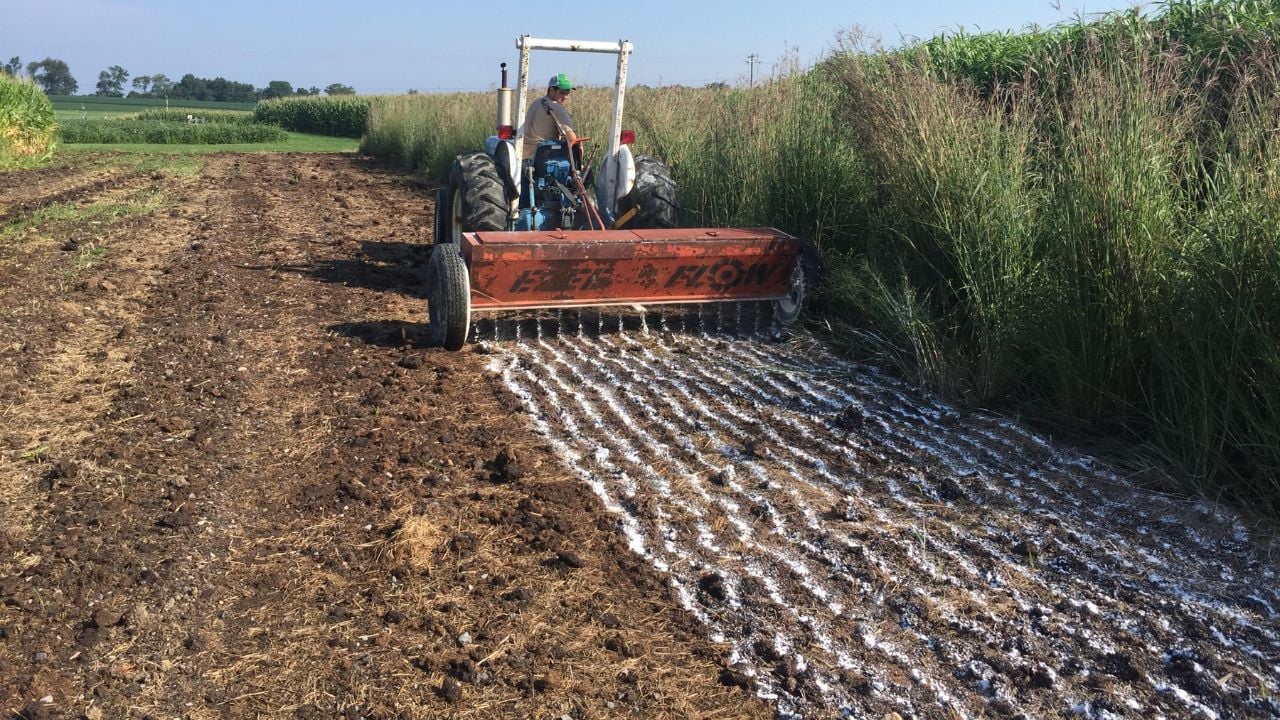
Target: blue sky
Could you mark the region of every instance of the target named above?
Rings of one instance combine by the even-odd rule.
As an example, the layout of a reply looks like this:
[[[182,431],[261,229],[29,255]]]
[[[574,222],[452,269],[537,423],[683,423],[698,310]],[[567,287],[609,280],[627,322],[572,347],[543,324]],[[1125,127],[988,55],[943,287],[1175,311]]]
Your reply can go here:
[[[1048,0],[997,0],[969,3],[911,0],[860,3],[807,0],[751,0],[695,2],[663,0],[575,3],[558,1],[489,2],[366,0],[362,3],[319,0],[296,3],[237,0],[162,2],[151,0],[0,0],[0,63],[17,54],[24,63],[50,56],[67,61],[83,92],[92,92],[99,70],[119,63],[133,75],[163,73],[173,80],[188,72],[204,77],[220,76],[261,87],[271,80],[286,80],[297,86],[353,85],[360,93],[481,90],[497,85],[499,61],[515,64],[514,38],[525,33],[540,37],[597,40],[631,39],[635,46],[631,69],[631,83],[701,85],[711,82],[745,83],[749,53],[761,57],[756,73],[766,75],[789,54],[807,66],[832,48],[839,32],[856,25],[894,45],[904,36],[928,37],[946,29],[993,30],[1052,25],[1085,14],[1132,7],[1133,3],[1107,0],[1062,0],[1059,8]],[[537,79],[563,70],[580,83],[610,84],[614,67],[608,55],[535,55],[531,74]]]

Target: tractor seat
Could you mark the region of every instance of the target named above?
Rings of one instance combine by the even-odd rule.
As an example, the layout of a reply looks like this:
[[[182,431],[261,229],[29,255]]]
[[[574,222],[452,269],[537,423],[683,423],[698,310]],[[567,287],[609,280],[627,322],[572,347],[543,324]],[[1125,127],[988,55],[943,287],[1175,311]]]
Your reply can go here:
[[[546,163],[553,160],[566,160],[568,156],[567,145],[564,141],[543,141],[536,149],[532,161],[534,171],[533,174],[535,179],[545,177]],[[575,164],[581,168],[581,147],[575,149]]]

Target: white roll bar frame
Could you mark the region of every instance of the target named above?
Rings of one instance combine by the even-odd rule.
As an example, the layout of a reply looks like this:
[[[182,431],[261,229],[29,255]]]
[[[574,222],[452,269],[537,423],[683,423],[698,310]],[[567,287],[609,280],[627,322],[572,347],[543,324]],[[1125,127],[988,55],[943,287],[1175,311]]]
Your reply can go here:
[[[614,42],[562,40],[535,38],[524,34],[516,39],[516,46],[520,51],[519,75],[518,79],[514,151],[516,159],[523,158],[523,128],[527,107],[529,64],[530,51],[541,50],[616,54],[618,58],[616,75],[613,113],[607,150],[607,157],[611,158],[617,154],[620,142],[629,53],[634,49],[632,43],[624,39]]]

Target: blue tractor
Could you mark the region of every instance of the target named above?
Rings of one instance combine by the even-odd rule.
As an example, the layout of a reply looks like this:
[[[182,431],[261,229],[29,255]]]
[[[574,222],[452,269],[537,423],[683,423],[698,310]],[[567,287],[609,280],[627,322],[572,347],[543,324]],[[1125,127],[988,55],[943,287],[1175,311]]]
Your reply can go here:
[[[633,47],[629,41],[597,42],[537,39],[524,35],[517,40],[521,58],[515,101],[516,117],[512,122],[512,89],[508,86],[506,64],[502,63],[502,82],[498,94],[498,134],[488,137],[484,151],[459,155],[451,170],[448,184],[437,195],[437,241],[457,242],[463,232],[571,229],[669,228],[677,225],[676,189],[668,167],[658,158],[632,154],[630,147],[635,135],[621,127],[628,59]],[[580,146],[571,150],[564,141],[542,141],[528,161],[521,162],[524,148],[523,126],[527,97],[529,56],[533,49],[617,54],[617,69],[613,113],[608,144],[598,167],[583,171]]]

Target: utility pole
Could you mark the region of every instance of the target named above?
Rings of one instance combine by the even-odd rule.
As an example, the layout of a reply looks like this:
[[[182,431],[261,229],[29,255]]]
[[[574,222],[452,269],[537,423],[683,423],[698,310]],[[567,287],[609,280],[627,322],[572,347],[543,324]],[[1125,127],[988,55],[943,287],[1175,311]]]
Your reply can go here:
[[[757,53],[753,53],[748,55],[745,61],[750,67],[750,79],[749,86],[754,88],[754,80],[755,66],[761,62]]]

